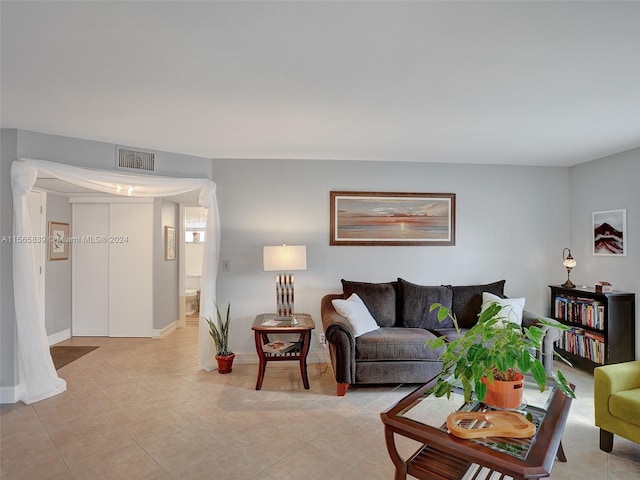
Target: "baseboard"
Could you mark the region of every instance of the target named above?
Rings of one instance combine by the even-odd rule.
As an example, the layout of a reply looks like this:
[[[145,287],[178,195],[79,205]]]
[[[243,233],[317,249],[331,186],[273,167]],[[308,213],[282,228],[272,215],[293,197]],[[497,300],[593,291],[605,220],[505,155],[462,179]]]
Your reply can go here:
[[[16,385],[9,387],[0,387],[0,404],[13,404],[18,402],[22,395],[22,385]]]
[[[161,339],[166,337],[170,335],[176,331],[178,327],[179,320],[176,320],[165,327],[161,329],[152,329],[152,338],[157,339]]]
[[[67,330],[64,330],[48,336],[48,342],[49,346],[53,345],[68,339],[71,338],[71,330],[69,329],[65,329]]]

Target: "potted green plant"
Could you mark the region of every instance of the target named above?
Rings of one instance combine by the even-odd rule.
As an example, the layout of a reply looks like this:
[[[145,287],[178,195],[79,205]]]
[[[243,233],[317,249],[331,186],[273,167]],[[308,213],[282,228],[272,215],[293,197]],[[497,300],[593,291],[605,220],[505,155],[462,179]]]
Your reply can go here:
[[[235,358],[235,354],[229,350],[228,346],[230,317],[230,301],[226,311],[226,319],[223,321],[218,305],[216,303],[217,325],[209,318],[205,319],[209,326],[209,332],[214,341],[216,347],[217,353],[215,357],[218,363],[218,372],[221,374],[226,374],[231,372],[232,370],[233,359]]]
[[[465,402],[469,402],[473,391],[478,400],[498,407],[513,408],[520,406],[523,388],[511,385],[510,390],[517,390],[521,396],[516,405],[495,405],[492,391],[488,396],[488,391],[495,385],[502,381],[523,382],[523,374],[530,373],[542,392],[547,384],[547,376],[543,365],[532,352],[541,348],[543,329],[537,326],[523,327],[506,319],[501,313],[503,307],[494,302],[480,313],[477,324],[462,334],[455,316],[451,314],[450,309],[438,303],[431,305],[430,311],[438,309],[437,315],[440,322],[448,318],[452,319],[459,338],[449,342],[443,337],[430,340],[425,344],[432,349],[445,348],[438,360],[443,361],[443,370],[438,376],[436,382],[428,391],[438,397],[446,395],[450,396],[452,387],[456,380],[463,385]],[[569,397],[576,398],[564,375],[558,370],[551,374],[560,390]],[[563,330],[567,330],[566,326],[540,318],[540,326]]]

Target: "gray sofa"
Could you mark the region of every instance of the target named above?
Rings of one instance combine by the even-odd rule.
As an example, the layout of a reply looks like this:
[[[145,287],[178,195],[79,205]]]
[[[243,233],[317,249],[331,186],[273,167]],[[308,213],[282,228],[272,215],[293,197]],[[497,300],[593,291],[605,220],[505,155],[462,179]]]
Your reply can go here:
[[[441,336],[455,338],[457,334],[452,321],[438,322],[436,312],[429,312],[430,305],[437,302],[450,307],[463,331],[474,325],[482,303],[482,291],[503,297],[505,280],[483,285],[451,286],[428,286],[416,285],[400,278],[396,281],[384,283],[357,282],[342,280],[343,293],[324,295],[321,305],[321,316],[337,386],[337,395],[344,395],[351,384],[424,383],[439,373],[443,367],[437,359],[441,351],[429,349],[423,345],[427,340]],[[332,303],[333,299],[346,299],[355,292],[362,300],[380,328],[355,338],[351,324],[336,311]],[[551,373],[553,357],[553,343],[560,338],[560,331],[552,329],[545,332],[542,351],[537,353],[547,372]],[[522,324],[526,327],[538,324],[538,317],[524,310]]]

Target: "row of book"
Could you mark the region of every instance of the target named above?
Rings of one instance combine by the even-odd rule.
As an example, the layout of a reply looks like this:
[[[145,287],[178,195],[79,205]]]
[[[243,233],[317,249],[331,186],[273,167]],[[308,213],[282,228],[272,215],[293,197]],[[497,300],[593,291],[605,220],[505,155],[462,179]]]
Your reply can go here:
[[[595,329],[604,330],[605,316],[604,305],[596,300],[587,298],[556,296],[554,303],[554,316],[558,319],[567,322],[580,324]]]
[[[600,364],[604,364],[605,352],[605,348],[604,335],[592,332],[579,328],[574,328],[563,332],[562,338],[556,342],[557,347],[565,351]]]

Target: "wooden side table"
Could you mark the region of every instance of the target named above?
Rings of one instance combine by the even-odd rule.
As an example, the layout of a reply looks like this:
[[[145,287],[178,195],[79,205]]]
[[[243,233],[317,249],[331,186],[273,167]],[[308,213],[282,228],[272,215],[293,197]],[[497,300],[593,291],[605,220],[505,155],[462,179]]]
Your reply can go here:
[[[254,331],[256,348],[259,359],[259,369],[256,390],[261,390],[267,363],[274,361],[299,361],[304,388],[309,389],[306,360],[309,351],[312,331],[315,327],[314,321],[310,315],[303,313],[295,313],[297,324],[293,324],[289,318],[278,317],[274,314],[258,314],[252,327]],[[289,351],[279,354],[266,353],[262,346],[270,342],[269,334],[299,334],[298,340],[294,342],[294,347]]]

